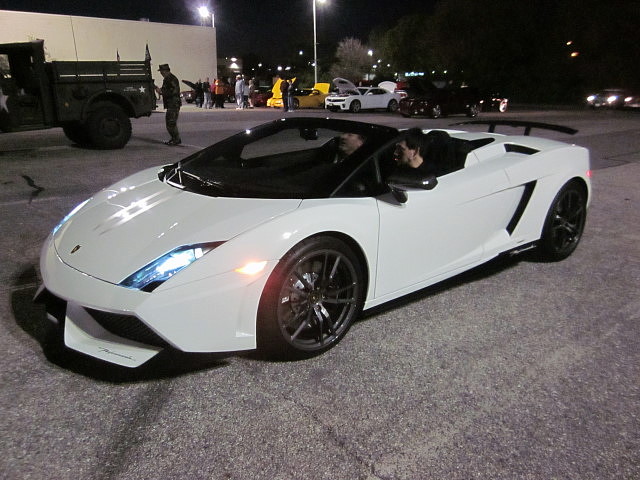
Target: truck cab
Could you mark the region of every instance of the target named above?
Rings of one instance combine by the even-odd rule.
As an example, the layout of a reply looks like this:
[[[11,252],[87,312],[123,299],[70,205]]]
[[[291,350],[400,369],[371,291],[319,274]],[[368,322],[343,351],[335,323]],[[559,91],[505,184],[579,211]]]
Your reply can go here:
[[[131,135],[131,118],[149,116],[156,107],[156,99],[149,61],[45,61],[44,40],[36,40],[31,42],[0,44],[0,131],[8,132],[61,127],[69,139],[82,146],[105,149],[122,148],[128,141]]]

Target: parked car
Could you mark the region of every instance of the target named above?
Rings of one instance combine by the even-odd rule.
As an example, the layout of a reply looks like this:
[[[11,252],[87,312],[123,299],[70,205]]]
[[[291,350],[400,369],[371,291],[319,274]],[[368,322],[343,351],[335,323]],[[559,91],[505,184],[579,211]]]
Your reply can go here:
[[[325,107],[331,111],[347,111],[356,113],[364,109],[382,109],[392,112],[396,112],[401,96],[399,93],[380,87],[357,87],[351,82],[345,79],[337,78],[332,81],[338,91],[328,95],[325,100]]]
[[[255,90],[252,95],[252,103],[254,107],[263,107],[267,106],[267,101],[271,98],[272,94],[271,87],[267,86],[258,86]]]
[[[581,239],[591,195],[589,153],[585,148],[542,138],[459,131],[423,131],[432,141],[425,156],[436,167],[433,173],[395,167],[394,152],[404,133],[392,127],[332,118],[291,117],[252,127],[169,165],[145,169],[99,192],[76,207],[53,230],[42,249],[40,267],[43,283],[35,298],[45,303],[48,317],[64,328],[65,346],[95,358],[129,367],[138,367],[165,348],[197,353],[259,349],[275,357],[306,356],[323,352],[339,342],[362,311],[432,285],[502,255],[530,250],[546,261],[562,260],[572,253]],[[335,162],[338,137],[357,135],[364,143],[341,162]],[[530,122],[503,122],[529,129],[541,126],[575,134],[575,130]]]
[[[476,117],[482,108],[483,100],[477,89],[465,86],[461,87],[448,87],[438,88],[428,81],[424,80],[415,80],[407,90],[408,95],[400,101],[399,108],[400,113],[405,117],[420,116],[426,116],[432,118],[456,114],[465,114],[470,117]]]
[[[193,90],[186,90],[180,92],[180,96],[181,98],[183,103],[194,103],[195,101],[195,91]]]
[[[640,108],[640,94],[636,93],[630,93],[625,97],[624,102],[624,107],[622,108],[629,109],[636,109]]]
[[[625,98],[630,95],[625,89],[612,88],[614,89],[606,89],[596,93],[589,95],[586,99],[587,106],[593,109],[604,108],[623,108],[625,105]]]
[[[294,105],[293,106],[294,109],[305,108],[324,108],[324,102],[329,93],[329,89],[330,85],[327,83],[316,83],[313,88],[304,88],[294,90],[293,101]],[[282,108],[283,106],[281,94],[277,96],[274,95],[268,105],[269,107]]]
[[[501,113],[505,113],[508,109],[508,102],[510,101],[499,93],[492,93],[483,96],[480,101],[481,107],[481,112],[489,112],[496,111]]]

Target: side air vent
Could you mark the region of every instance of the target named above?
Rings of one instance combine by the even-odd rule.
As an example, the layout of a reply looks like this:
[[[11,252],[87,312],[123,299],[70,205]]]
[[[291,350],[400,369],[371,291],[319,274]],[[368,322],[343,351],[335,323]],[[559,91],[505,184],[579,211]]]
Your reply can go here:
[[[532,155],[539,152],[539,150],[532,148],[520,145],[507,143],[506,145],[505,143],[505,150],[508,152],[513,152],[528,155]]]

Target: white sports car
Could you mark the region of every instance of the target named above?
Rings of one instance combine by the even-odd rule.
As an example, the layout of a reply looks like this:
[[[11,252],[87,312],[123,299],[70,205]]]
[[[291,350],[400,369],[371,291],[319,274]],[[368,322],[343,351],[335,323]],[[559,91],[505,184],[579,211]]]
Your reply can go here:
[[[383,109],[394,113],[398,108],[401,94],[390,90],[388,84],[392,82],[385,82],[377,87],[357,87],[346,79],[337,78],[333,80],[334,85],[338,88],[338,92],[329,94],[325,99],[325,107],[331,111],[335,112],[340,111],[347,111],[355,113],[365,109]]]
[[[393,153],[404,132],[390,127],[336,119],[293,117],[272,122],[241,132],[171,165],[144,170],[105,189],[75,208],[51,233],[43,248],[40,267],[43,283],[35,299],[45,302],[49,318],[63,326],[66,346],[102,360],[130,367],[139,366],[167,347],[187,352],[235,351],[259,348],[276,356],[309,356],[331,348],[343,337],[362,309],[367,309],[441,281],[505,253],[515,253],[534,248],[547,260],[560,260],[574,252],[583,232],[591,192],[589,152],[584,148],[541,138],[448,130],[423,131],[435,140],[427,145],[425,157],[434,165],[434,174],[396,168]],[[362,145],[346,157],[338,154],[355,135]],[[518,122],[528,128],[546,125]]]

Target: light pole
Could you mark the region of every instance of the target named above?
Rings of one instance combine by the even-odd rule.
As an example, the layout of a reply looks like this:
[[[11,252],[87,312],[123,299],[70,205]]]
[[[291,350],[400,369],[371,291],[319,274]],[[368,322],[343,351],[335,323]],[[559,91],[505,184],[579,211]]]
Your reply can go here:
[[[316,14],[316,0],[313,0],[313,36],[314,58],[314,86],[318,81],[318,71],[317,50],[317,37]],[[318,0],[321,4],[325,2],[325,0]]]

